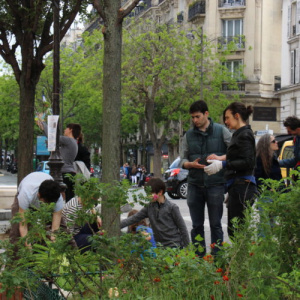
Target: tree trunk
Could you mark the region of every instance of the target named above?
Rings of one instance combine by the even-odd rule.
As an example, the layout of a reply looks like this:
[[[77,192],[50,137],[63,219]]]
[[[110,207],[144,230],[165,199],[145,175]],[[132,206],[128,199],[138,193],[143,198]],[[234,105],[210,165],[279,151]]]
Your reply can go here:
[[[20,105],[19,124],[18,157],[18,184],[28,173],[32,172],[33,168],[33,148],[34,126],[34,106],[35,96],[36,84],[31,81],[30,84],[26,85],[24,76],[21,76],[20,81]],[[26,147],[23,146],[26,145]]]
[[[122,23],[118,22],[118,11],[120,7],[120,0],[106,1],[104,13],[105,25],[103,29],[104,41],[103,81],[103,120],[102,149],[102,158],[103,174],[102,179],[104,183],[111,183],[116,180],[119,180],[120,158],[120,138],[121,102],[121,58],[122,36]],[[104,197],[102,205],[102,211],[104,228],[107,232],[109,236],[116,236],[120,235],[120,228],[119,207],[111,207]]]
[[[153,163],[153,172],[155,177],[161,178],[162,176],[161,172],[162,164],[162,146],[160,142],[158,143],[153,143],[154,152]]]

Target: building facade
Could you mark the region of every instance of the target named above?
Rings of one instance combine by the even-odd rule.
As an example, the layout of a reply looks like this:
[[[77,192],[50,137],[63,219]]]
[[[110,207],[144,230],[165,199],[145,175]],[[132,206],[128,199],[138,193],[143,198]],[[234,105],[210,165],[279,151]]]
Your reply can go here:
[[[283,125],[283,122],[288,116],[293,115],[300,116],[300,50],[300,0],[282,0],[282,38],[281,73],[281,90],[277,92],[281,99],[281,132],[285,134],[286,130]]]
[[[238,82],[238,91],[230,91],[225,82],[223,86],[224,93],[240,93],[243,103],[254,106],[254,113],[249,121],[254,131],[270,129],[275,133],[281,133],[281,110],[280,97],[277,92],[280,88],[281,66],[281,43],[282,1],[278,0],[161,0],[141,0],[136,8],[125,21],[124,25],[130,27],[133,18],[150,19],[158,23],[180,24],[188,33],[202,26],[203,32],[208,39],[225,47],[228,42],[235,41],[237,49],[233,54],[227,57],[226,66],[233,74],[240,66],[244,66],[245,79]],[[125,8],[132,0],[125,0],[121,3]]]

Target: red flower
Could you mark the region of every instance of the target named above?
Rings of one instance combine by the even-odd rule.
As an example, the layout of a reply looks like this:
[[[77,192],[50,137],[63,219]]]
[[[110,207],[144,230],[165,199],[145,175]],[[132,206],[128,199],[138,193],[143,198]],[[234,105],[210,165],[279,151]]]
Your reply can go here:
[[[218,281],[215,281],[214,284],[217,285],[221,282]]]
[[[252,256],[255,254],[252,252],[250,252],[249,255]]]
[[[241,298],[242,296],[243,298],[243,295],[239,293],[237,293],[237,296]]]
[[[203,259],[208,262],[211,263],[213,262],[213,256],[209,254],[209,255],[204,256]]]
[[[181,263],[178,262],[175,262],[174,265],[177,266]]]
[[[227,275],[224,275],[223,277],[223,281],[228,281],[229,279]]]
[[[164,269],[168,270],[170,268],[167,266],[165,266]]]
[[[155,282],[160,282],[162,280],[158,277],[157,277],[152,280]]]
[[[212,295],[209,297],[213,300],[215,300],[215,297]]]
[[[219,268],[215,271],[218,273],[222,273],[223,272],[222,268]]]
[[[212,243],[210,246],[212,249],[215,248],[216,243]]]

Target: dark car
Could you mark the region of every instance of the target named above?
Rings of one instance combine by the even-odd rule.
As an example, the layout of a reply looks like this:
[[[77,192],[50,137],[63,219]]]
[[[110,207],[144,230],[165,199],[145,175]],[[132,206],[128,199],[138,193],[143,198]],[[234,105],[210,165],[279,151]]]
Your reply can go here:
[[[181,198],[186,199],[187,197],[187,189],[188,185],[187,182],[188,170],[180,168],[179,163],[180,165],[180,157],[177,157],[165,172],[164,174],[164,178],[163,178],[166,185],[166,189],[167,193],[171,198],[175,199],[179,199]]]

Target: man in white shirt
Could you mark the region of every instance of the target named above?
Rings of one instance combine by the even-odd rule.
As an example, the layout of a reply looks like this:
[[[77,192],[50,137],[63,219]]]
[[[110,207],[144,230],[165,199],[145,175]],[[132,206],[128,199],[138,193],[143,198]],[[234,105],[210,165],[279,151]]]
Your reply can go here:
[[[51,228],[51,233],[59,229],[61,221],[62,210],[64,205],[64,202],[60,192],[61,190],[59,183],[54,181],[52,177],[46,173],[38,172],[33,172],[28,175],[23,179],[19,185],[17,194],[15,198],[14,202],[12,206],[12,218],[16,213],[20,213],[23,221],[17,224],[12,224],[10,234],[10,242],[15,243],[19,237],[25,237],[28,232],[28,228],[24,214],[27,209],[32,208],[39,208],[41,202],[48,203],[56,203],[53,214]],[[54,240],[54,235],[50,238]]]

